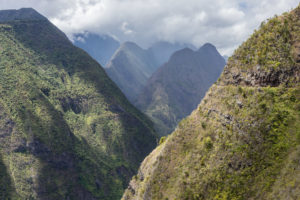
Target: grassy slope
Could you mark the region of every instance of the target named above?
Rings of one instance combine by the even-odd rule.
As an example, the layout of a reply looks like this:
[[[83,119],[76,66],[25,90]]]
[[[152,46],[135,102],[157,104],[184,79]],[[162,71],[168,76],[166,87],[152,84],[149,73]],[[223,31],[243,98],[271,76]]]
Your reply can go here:
[[[140,168],[138,175],[134,177],[124,195],[122,199],[234,199],[238,200],[247,199],[298,199],[300,195],[300,166],[300,88],[299,84],[300,70],[298,45],[300,41],[300,6],[293,11],[272,19],[267,22],[236,50],[235,54],[230,59],[222,75],[217,84],[213,85],[197,109],[188,117],[180,122],[176,130],[158,147],[145,159]]]
[[[0,24],[0,111],[0,153],[1,157],[0,164],[1,171],[0,178],[0,184],[8,187],[1,190],[1,196],[24,199],[63,199],[67,198],[76,199],[118,199],[131,176],[137,168],[141,160],[152,150],[156,142],[151,122],[132,106],[128,102],[122,93],[106,75],[103,69],[83,51],[73,46],[67,39],[64,34],[46,20],[13,21]],[[12,186],[10,188],[6,180],[10,180]]]

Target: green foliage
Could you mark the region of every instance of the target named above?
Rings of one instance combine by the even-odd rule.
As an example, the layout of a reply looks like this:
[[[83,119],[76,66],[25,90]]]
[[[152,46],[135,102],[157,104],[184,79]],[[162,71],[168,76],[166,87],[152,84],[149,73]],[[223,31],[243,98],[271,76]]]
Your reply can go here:
[[[204,143],[205,147],[207,150],[211,150],[213,147],[213,143],[210,137],[209,136],[205,138],[204,139]]]
[[[0,156],[6,162],[0,163],[1,172],[0,177],[0,185],[6,185],[5,191],[11,198],[17,195],[22,199],[78,199],[81,194],[88,199],[119,199],[130,178],[137,169],[141,161],[156,146],[156,137],[150,121],[129,103],[121,92],[107,76],[101,67],[83,51],[73,46],[64,34],[46,20],[20,21],[22,20],[0,24],[0,97],[0,135]],[[6,194],[0,190],[0,196]],[[9,179],[14,180],[9,185]]]
[[[230,199],[238,200],[251,199],[298,199],[300,195],[299,188],[300,136],[300,108],[299,63],[295,63],[297,59],[293,53],[295,46],[300,43],[300,25],[299,21],[300,11],[300,6],[293,11],[282,16],[269,20],[244,43],[239,48],[231,58],[218,83],[207,92],[205,99],[191,115],[179,123],[178,127],[169,137],[162,148],[158,148],[145,160],[141,169],[144,180],[136,180],[134,194],[128,189],[125,194],[125,198],[130,195],[148,198],[155,200],[167,198],[195,200]],[[251,81],[262,81],[255,85]],[[139,190],[139,185],[143,185],[143,191]],[[278,83],[273,85],[274,79]]]
[[[163,144],[166,140],[167,138],[168,137],[164,136],[160,138],[159,145]]]
[[[205,122],[201,122],[201,125],[203,129],[206,129],[206,123]]]
[[[254,66],[259,65],[263,68],[268,69],[275,69],[279,67],[286,67],[294,64],[293,58],[291,53],[292,39],[292,34],[297,34],[298,29],[294,31],[292,27],[296,27],[297,21],[289,20],[288,21],[285,17],[284,20],[280,17],[276,17],[271,19],[266,23],[262,25],[259,31],[255,31],[251,38],[241,45],[235,52],[233,59],[239,59],[242,65],[241,66],[245,68],[249,68],[249,66]]]

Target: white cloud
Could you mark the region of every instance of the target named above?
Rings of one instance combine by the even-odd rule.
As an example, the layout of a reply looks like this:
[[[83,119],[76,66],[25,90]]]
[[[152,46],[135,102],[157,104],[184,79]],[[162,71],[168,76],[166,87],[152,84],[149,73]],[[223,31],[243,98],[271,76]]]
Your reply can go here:
[[[47,17],[57,26],[70,36],[74,33],[86,31],[97,33],[114,35],[121,41],[131,40],[140,44],[146,46],[158,40],[166,40],[172,42],[192,43],[196,46],[199,46],[206,42],[212,42],[224,54],[231,54],[234,49],[252,33],[254,29],[258,27],[262,21],[275,15],[291,9],[295,7],[299,4],[298,0],[208,0],[120,0],[0,0],[0,9],[5,9],[25,7],[33,7]]]

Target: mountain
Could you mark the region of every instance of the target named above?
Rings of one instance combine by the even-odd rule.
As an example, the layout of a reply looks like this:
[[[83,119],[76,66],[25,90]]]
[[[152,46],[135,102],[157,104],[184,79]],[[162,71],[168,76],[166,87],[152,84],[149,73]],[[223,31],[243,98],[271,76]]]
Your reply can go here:
[[[0,120],[0,199],[83,199],[87,200],[104,199],[120,199],[124,189],[127,185],[131,176],[135,173],[141,161],[156,145],[156,138],[151,121],[131,105],[114,83],[110,80],[101,66],[84,51],[74,46],[61,31],[33,9],[0,11]]]
[[[172,132],[180,120],[189,115],[197,106],[211,85],[217,80],[221,73],[225,64],[223,57],[218,52],[216,48],[211,44],[207,43],[198,50],[194,51],[188,48],[183,49],[176,52],[171,56],[170,60],[156,71],[151,77],[144,88],[140,93],[135,104],[137,107],[145,113],[155,122],[156,128],[160,135],[166,135]]]
[[[188,44],[172,43],[164,41],[160,41],[155,43],[148,48],[148,51],[152,52],[156,61],[157,65],[160,66],[162,65],[169,60],[170,56],[175,52],[181,49],[188,48],[189,48],[193,50],[197,49],[193,46],[194,45]]]
[[[145,85],[148,79],[157,68],[158,67],[156,63],[152,53],[145,50],[140,47],[136,44],[132,42],[124,42],[120,47],[115,53],[108,64],[105,68],[108,75],[119,87],[131,102],[133,102],[140,91]]]
[[[131,102],[134,103],[137,97],[141,90],[145,87],[147,82],[150,77],[163,63],[167,61],[172,53],[179,49],[188,45],[173,44],[166,42],[158,42],[154,44],[148,49],[144,49],[140,47],[136,44],[132,42],[124,42],[111,58],[110,62],[106,65],[105,69],[110,78],[114,81]]]
[[[94,34],[86,32],[87,33],[81,34],[75,34],[74,37],[74,45],[81,48],[87,52],[104,67],[107,64],[114,53],[119,47],[120,43],[111,37],[107,35],[102,35]]]
[[[125,200],[138,199],[189,199],[209,200],[232,199],[238,200],[257,199],[284,199],[291,200],[300,198],[300,56],[300,5],[295,10],[271,19],[267,22],[236,50],[233,56],[229,60],[220,78],[209,90],[197,109],[194,110],[190,116],[180,122],[176,130],[170,136],[161,139],[160,144],[143,162],[137,175],[133,177],[128,188],[123,196]]]

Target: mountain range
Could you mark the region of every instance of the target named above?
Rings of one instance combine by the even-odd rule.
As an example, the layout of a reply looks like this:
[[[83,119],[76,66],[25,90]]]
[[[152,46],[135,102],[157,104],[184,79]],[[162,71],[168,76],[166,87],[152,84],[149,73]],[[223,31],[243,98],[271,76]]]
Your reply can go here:
[[[25,9],[0,11],[0,133],[0,199],[120,199],[125,187],[143,159],[156,145],[157,137],[151,121],[133,106],[128,101],[122,93],[106,74],[102,67],[84,51],[74,46],[62,32],[45,18],[33,9]]]
[[[136,99],[139,93],[146,83],[154,71],[167,61],[174,52],[187,47],[195,49],[194,45],[186,44],[172,43],[164,41],[160,41],[153,44],[147,49],[144,49],[133,42],[125,42],[121,44],[110,36],[94,34],[86,32],[86,33],[74,35],[74,44],[87,52],[96,60],[105,67],[105,69],[108,75],[117,85],[130,101],[133,103]]]
[[[280,16],[276,16],[261,25],[260,29],[254,32],[252,36],[240,46],[230,58],[220,78],[209,90],[197,108],[186,118],[181,121],[174,132],[170,135],[161,139],[160,144],[150,155],[145,158],[136,176],[133,177],[122,199],[126,200],[137,199],[147,199],[158,200],[165,199],[210,200],[233,199],[237,200],[254,199],[285,199],[290,200],[299,199],[300,193],[300,74],[300,5],[297,8]]]
[[[72,200],[120,199],[127,200],[232,200],[276,199],[297,200],[300,196],[300,5],[295,9],[265,21],[234,53],[226,62],[213,45],[208,42],[198,49],[190,45],[164,42],[158,42],[145,50],[132,42],[119,43],[112,37],[90,33],[75,34],[73,43],[51,22],[32,8],[0,11],[0,199],[7,200],[55,200],[59,199]],[[104,69],[100,62],[107,63]]]

